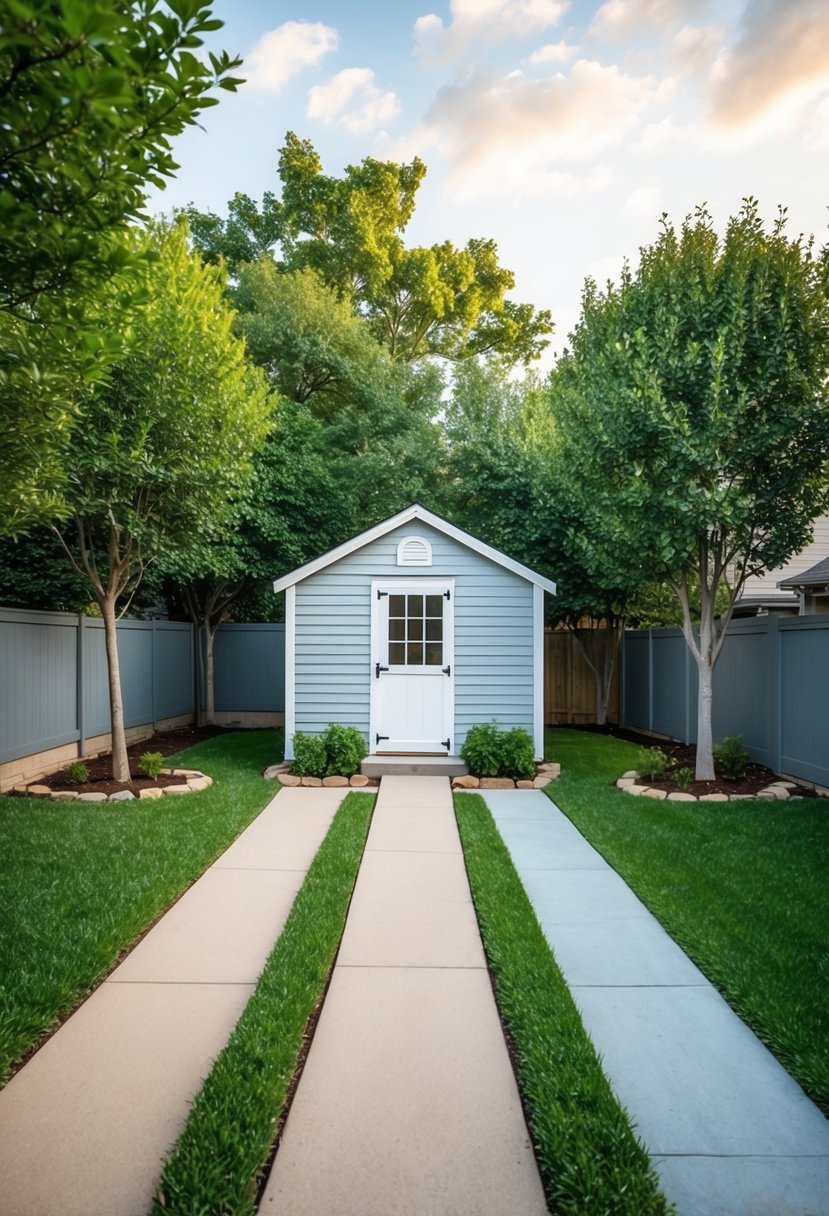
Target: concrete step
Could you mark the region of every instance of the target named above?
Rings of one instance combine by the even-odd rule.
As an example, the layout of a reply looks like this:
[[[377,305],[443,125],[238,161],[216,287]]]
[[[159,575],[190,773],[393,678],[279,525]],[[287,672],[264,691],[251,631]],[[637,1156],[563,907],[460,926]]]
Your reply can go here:
[[[468,774],[468,768],[458,756],[444,755],[427,756],[383,755],[371,754],[361,763],[361,771],[365,776],[376,778],[387,776],[441,776],[452,777]]]

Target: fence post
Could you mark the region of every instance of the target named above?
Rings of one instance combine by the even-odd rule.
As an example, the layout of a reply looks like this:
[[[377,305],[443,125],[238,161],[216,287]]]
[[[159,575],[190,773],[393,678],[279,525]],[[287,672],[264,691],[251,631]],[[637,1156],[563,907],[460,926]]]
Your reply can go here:
[[[156,732],[157,713],[156,712],[156,622],[156,618],[153,617],[151,623],[150,647],[151,649],[150,657],[151,679],[151,704],[153,727],[153,732]]]
[[[648,633],[648,730],[653,732],[653,630],[649,628]]]
[[[782,752],[782,729],[781,648],[780,619],[776,613],[769,613],[767,617],[767,650],[768,694],[770,766],[775,773],[781,772]]]
[[[79,757],[84,757],[86,744],[85,731],[84,650],[86,617],[81,611],[78,615],[77,644],[76,700],[77,708],[77,722],[79,735],[77,744]]]
[[[691,693],[692,683],[692,666],[693,659],[690,648],[685,644],[685,652],[684,676],[685,684],[684,690],[685,698],[685,742],[690,744],[692,737],[692,724],[695,719]]]

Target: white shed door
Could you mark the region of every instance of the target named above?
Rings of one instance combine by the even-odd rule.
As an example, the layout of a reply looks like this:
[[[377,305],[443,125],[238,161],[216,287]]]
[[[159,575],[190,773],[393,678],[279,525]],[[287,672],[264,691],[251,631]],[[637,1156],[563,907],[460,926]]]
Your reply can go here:
[[[413,581],[392,580],[373,584],[371,703],[371,749],[377,753],[450,753],[452,746],[453,695],[453,584],[429,579]]]

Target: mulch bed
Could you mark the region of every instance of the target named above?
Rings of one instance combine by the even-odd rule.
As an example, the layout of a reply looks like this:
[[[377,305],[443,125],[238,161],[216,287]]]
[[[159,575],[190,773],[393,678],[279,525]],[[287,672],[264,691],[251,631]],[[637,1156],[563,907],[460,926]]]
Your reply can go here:
[[[608,734],[646,748],[657,747],[669,757],[670,770],[666,775],[652,780],[643,774],[642,781],[651,788],[663,789],[670,793],[679,789],[670,773],[682,768],[695,768],[696,758],[696,746],[658,738],[616,726],[599,727],[595,726],[576,727],[568,729],[583,729],[597,733]],[[719,778],[713,781],[693,781],[684,791],[696,796],[717,793],[750,795],[754,796],[770,784],[780,779],[772,770],[753,762],[748,762],[745,779],[736,781]],[[806,797],[817,796],[809,788],[801,788],[796,791]]]
[[[165,756],[173,754],[226,732],[220,727],[206,726],[185,728],[161,733],[129,746],[127,750],[133,780],[127,783],[112,781],[112,762],[111,753],[105,753],[95,758],[82,758],[89,771],[89,779],[82,783],[73,782],[68,778],[64,769],[60,769],[36,781],[55,791],[70,791],[78,793],[100,793],[109,794],[126,790],[136,794],[143,788],[161,788],[182,783],[182,778],[162,774],[154,781],[139,773],[139,758],[146,752],[158,752]]]

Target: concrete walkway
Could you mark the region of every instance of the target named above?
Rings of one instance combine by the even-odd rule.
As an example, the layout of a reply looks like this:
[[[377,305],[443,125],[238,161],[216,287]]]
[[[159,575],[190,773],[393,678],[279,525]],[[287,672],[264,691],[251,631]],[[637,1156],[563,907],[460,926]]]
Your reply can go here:
[[[382,784],[336,967],[260,1211],[301,1216],[542,1216],[547,1210],[485,964],[446,777],[385,776]]]
[[[11,1216],[146,1216],[166,1156],[184,1126],[192,1100],[239,1017],[288,914],[300,884],[347,789],[284,789],[148,934],[139,945],[0,1093],[0,1211]]]
[[[542,792],[485,791],[485,797],[619,1099],[625,1105],[654,1161],[667,1196],[676,1203],[680,1216],[827,1216],[829,1212],[829,1122],[662,928],[625,883]]]

